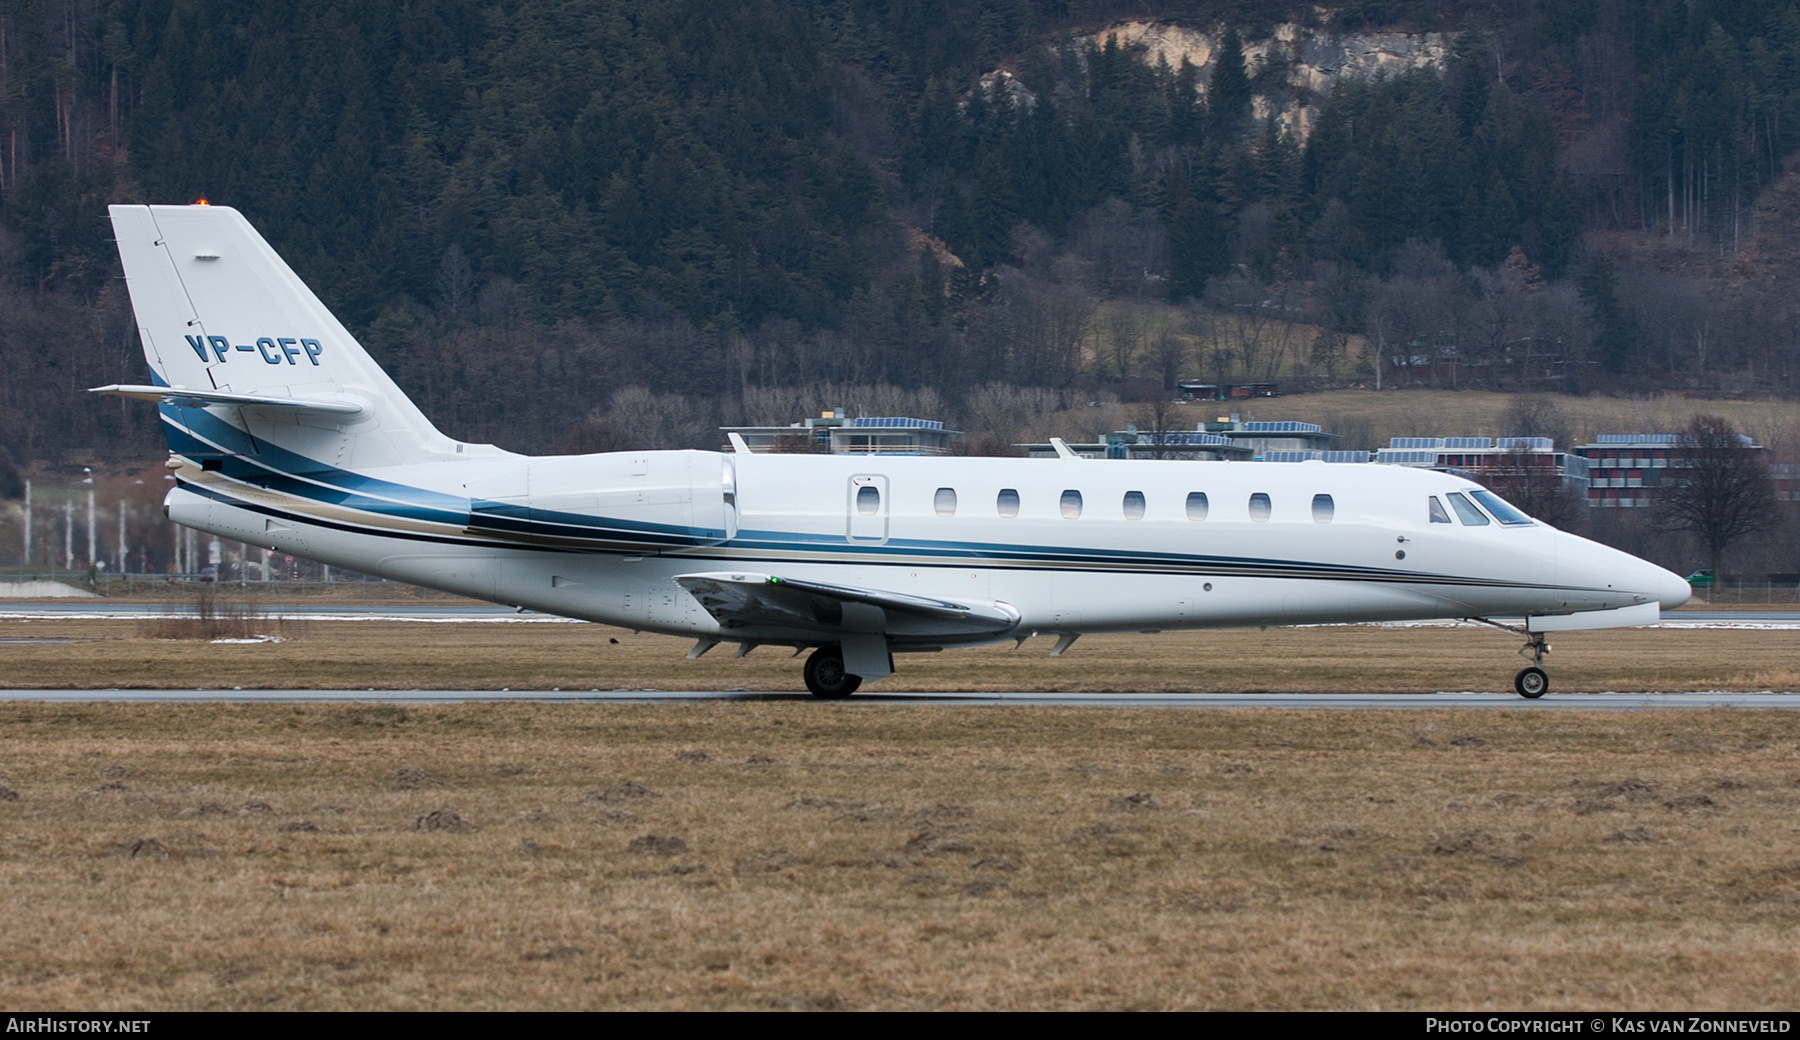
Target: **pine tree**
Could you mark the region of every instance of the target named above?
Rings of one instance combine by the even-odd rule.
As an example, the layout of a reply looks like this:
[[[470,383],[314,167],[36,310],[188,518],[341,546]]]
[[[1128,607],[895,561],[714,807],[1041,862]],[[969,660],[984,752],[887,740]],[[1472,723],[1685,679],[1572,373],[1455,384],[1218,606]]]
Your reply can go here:
[[[1636,318],[1623,305],[1617,296],[1617,279],[1611,263],[1604,255],[1596,254],[1585,267],[1579,282],[1579,298],[1588,307],[1594,357],[1606,371],[1617,373],[1625,371],[1632,360],[1631,353],[1637,339]]]
[[[1252,91],[1246,70],[1241,38],[1235,29],[1229,29],[1226,34],[1213,61],[1214,66],[1208,87],[1207,104],[1213,132],[1226,142],[1235,141],[1244,133],[1250,122],[1252,106]]]

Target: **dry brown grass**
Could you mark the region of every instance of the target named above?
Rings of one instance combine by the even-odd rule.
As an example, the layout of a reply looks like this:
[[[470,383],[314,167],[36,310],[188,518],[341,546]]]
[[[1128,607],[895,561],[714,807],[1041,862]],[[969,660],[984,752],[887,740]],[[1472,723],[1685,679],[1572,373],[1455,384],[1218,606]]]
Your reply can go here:
[[[1521,402],[1520,395],[1494,392],[1415,389],[1398,391],[1342,390],[1233,402],[1196,402],[1180,406],[1169,421],[1183,427],[1236,412],[1247,419],[1312,421],[1322,424],[1327,431],[1349,436],[1351,447],[1382,447],[1394,436],[1503,436],[1517,433],[1507,414]],[[1556,407],[1574,444],[1587,443],[1600,433],[1679,432],[1697,414],[1721,414],[1775,452],[1779,461],[1800,461],[1800,408],[1790,401],[1695,398],[1672,394],[1636,399],[1545,394],[1536,396]],[[1131,421],[1138,406],[1124,405],[1111,410],[1077,409],[1044,416],[1030,427],[1036,437],[1088,433],[1111,422]]]
[[[1172,711],[897,706],[851,702],[634,705],[0,705],[0,1002],[10,1008],[1791,1008],[1800,996],[1800,715],[1776,712],[1655,713]]]
[[[304,640],[246,646],[140,639],[135,622],[60,620],[0,623],[5,663],[0,688],[91,688],[580,689],[799,689],[801,663],[781,648],[764,648],[738,660],[723,646],[697,662],[684,660],[689,641],[578,623],[433,623],[311,620]],[[1046,656],[1053,640],[898,657],[899,673],[869,690],[1307,692],[1510,691],[1511,676],[1521,665],[1515,636],[1485,628],[1334,626],[1084,637],[1061,659]],[[1800,686],[1800,641],[1793,630],[1636,629],[1558,635],[1549,663],[1554,691],[1795,689]],[[64,644],[16,644],[13,639],[82,639]]]
[[[164,616],[136,622],[136,633],[140,638],[160,640],[219,640],[285,639],[298,638],[308,626],[306,622],[298,622],[265,611],[253,600],[237,598],[219,598],[210,589],[203,589],[195,598],[185,603],[168,603]]]
[[[1318,421],[1335,433],[1344,424],[1367,423],[1383,447],[1390,436],[1512,435],[1507,413],[1521,402],[1520,395],[1482,391],[1414,390],[1381,392],[1351,390],[1299,395],[1240,404],[1237,411],[1253,410],[1258,418]],[[1578,445],[1603,433],[1680,432],[1695,414],[1723,415],[1789,461],[1800,448],[1800,406],[1784,400],[1736,400],[1665,394],[1645,398],[1581,397],[1559,394],[1534,395],[1555,407]],[[1216,412],[1219,403],[1186,407]]]

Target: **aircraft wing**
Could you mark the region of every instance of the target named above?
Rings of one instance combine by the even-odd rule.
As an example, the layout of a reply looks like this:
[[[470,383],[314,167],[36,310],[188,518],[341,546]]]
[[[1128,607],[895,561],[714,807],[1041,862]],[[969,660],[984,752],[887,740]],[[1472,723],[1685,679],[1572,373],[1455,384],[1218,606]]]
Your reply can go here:
[[[674,579],[716,619],[725,632],[749,629],[782,631],[807,635],[880,634],[902,642],[996,636],[1010,631],[1018,624],[1020,613],[1005,602],[962,603],[884,591],[789,579],[765,574],[737,573],[682,574]]]
[[[363,403],[351,398],[295,398],[242,394],[211,390],[196,390],[183,387],[114,384],[90,389],[91,392],[173,404],[186,407],[204,407],[210,405],[230,405],[244,407],[268,407],[347,416],[361,413],[365,407]]]

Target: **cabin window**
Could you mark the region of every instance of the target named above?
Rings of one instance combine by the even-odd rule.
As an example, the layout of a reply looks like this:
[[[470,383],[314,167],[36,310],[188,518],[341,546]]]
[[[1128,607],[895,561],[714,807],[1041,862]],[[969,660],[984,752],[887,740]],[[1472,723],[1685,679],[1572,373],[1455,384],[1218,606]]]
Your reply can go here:
[[[1328,494],[1316,494],[1312,500],[1312,516],[1316,523],[1330,523],[1334,516],[1334,502],[1332,496]]]
[[[1251,520],[1258,522],[1264,522],[1270,519],[1272,511],[1272,505],[1269,495],[1265,493],[1253,493],[1249,501],[1249,512]]]
[[[1205,492],[1192,492],[1187,495],[1185,508],[1187,517],[1192,521],[1202,521],[1206,519],[1208,512],[1208,498]]]
[[[1460,493],[1453,492],[1446,495],[1452,507],[1463,524],[1467,526],[1484,526],[1490,523],[1488,517],[1482,513]]]
[[[1448,524],[1453,523],[1444,507],[1436,496],[1429,496],[1429,515],[1430,523],[1437,524]]]
[[[1076,490],[1066,490],[1061,494],[1060,507],[1062,516],[1067,519],[1076,519],[1080,517],[1082,510],[1082,494]]]
[[[1491,491],[1487,490],[1477,490],[1469,493],[1504,525],[1529,525],[1533,523],[1530,517]]]
[[[856,500],[857,510],[861,515],[870,516],[876,515],[880,506],[880,490],[873,486],[864,486],[858,489]]]
[[[1009,518],[1018,516],[1020,508],[1019,492],[1015,489],[1002,489],[997,496],[997,509],[1000,516]]]
[[[954,489],[946,487],[937,489],[934,496],[934,509],[938,516],[949,517],[955,514],[957,503],[957,496]]]
[[[1144,494],[1139,491],[1127,491],[1123,498],[1123,511],[1125,518],[1132,520],[1142,519],[1146,511],[1146,502]]]

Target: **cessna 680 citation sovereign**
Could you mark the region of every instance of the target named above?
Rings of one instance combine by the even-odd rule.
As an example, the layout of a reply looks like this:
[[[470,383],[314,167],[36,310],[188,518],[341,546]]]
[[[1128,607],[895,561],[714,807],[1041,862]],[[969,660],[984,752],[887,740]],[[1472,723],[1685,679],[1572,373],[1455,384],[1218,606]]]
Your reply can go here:
[[[128,206],[109,211],[153,383],[95,390],[159,402],[176,481],[164,509],[179,524],[362,572],[572,618],[697,638],[692,657],[726,641],[743,654],[764,643],[813,651],[804,669],[809,691],[834,699],[893,672],[893,655],[1055,634],[1058,655],[1084,633],[1456,617],[1517,630],[1533,663],[1515,677],[1518,693],[1537,698],[1549,687],[1541,666],[1547,631],[1648,625],[1690,596],[1685,581],[1660,567],[1536,522],[1474,482],[1451,475],[1367,464],[1109,461],[921,457],[776,455],[670,450],[530,458],[440,434],[240,214],[222,206]]]

